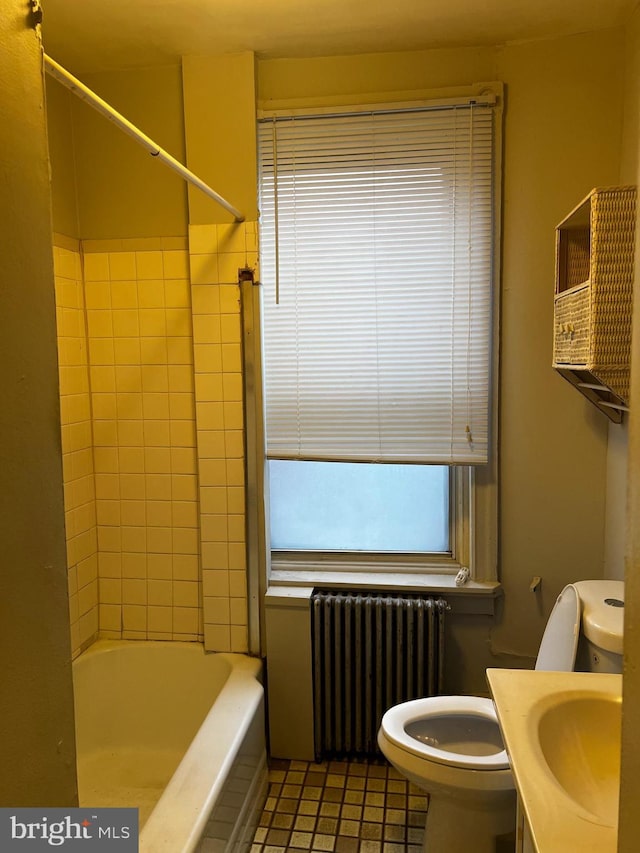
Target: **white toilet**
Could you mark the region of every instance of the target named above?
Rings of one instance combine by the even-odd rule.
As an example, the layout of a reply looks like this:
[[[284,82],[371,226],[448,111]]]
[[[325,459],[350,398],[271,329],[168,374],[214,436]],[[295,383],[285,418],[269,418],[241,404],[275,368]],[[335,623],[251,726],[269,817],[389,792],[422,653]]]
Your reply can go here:
[[[440,696],[409,701],[391,708],[383,716],[378,735],[380,749],[391,764],[408,779],[430,795],[424,842],[425,853],[494,853],[496,837],[511,832],[515,826],[515,790],[493,703],[491,699],[469,696]],[[622,641],[624,586],[622,581],[583,581],[565,587],[556,601],[544,632],[535,666],[537,670],[622,672]]]

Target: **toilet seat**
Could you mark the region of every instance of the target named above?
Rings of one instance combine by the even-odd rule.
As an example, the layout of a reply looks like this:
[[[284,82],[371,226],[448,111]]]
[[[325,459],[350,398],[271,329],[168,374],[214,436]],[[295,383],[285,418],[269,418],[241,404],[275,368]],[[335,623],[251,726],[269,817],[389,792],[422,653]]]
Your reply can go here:
[[[485,771],[510,769],[509,760],[505,749],[486,755],[475,755],[450,751],[423,742],[407,732],[407,728],[412,723],[430,718],[462,716],[469,718],[477,718],[498,725],[497,717],[493,703],[490,699],[470,696],[440,696],[413,700],[394,706],[384,714],[381,724],[381,729],[387,739],[401,749],[417,757],[440,764],[470,770]]]

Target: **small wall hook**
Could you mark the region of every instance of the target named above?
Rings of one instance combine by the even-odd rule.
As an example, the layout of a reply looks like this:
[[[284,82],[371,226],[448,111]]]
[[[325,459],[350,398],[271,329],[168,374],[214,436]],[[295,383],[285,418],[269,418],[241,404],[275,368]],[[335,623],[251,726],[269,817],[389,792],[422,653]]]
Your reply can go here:
[[[531,592],[535,592],[541,587],[542,578],[538,576],[534,576],[530,584],[529,588]]]

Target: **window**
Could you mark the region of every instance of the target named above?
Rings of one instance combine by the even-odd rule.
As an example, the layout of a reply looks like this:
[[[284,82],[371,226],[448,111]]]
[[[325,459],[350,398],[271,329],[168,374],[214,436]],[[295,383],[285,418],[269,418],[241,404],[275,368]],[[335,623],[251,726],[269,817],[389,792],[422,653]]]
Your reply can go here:
[[[449,518],[449,472],[447,466],[405,465],[391,464],[379,465],[344,462],[269,460],[269,468],[271,548],[277,550],[291,550],[398,553],[447,553],[450,549],[448,524]]]
[[[337,114],[264,115],[259,121],[263,377],[272,556],[277,569],[317,565],[387,571],[401,563],[417,571],[454,572],[473,561],[469,534],[476,496],[474,468],[490,461],[490,441],[494,232],[494,161],[495,95],[453,101],[352,111]]]

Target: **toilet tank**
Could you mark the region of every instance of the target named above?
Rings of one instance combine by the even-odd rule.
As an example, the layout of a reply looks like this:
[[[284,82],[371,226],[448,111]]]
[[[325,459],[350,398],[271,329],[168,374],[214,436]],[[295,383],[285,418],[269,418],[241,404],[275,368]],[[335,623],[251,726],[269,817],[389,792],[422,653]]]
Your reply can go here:
[[[581,602],[581,627],[576,660],[576,670],[609,673],[621,673],[623,664],[624,583],[620,581],[602,580],[577,581],[574,585]]]

